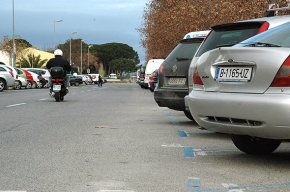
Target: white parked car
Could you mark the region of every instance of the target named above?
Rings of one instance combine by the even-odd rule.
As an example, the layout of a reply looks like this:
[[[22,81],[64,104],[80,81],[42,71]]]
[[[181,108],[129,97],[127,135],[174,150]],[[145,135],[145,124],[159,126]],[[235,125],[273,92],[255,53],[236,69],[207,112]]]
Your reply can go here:
[[[160,65],[164,62],[164,59],[150,59],[147,64],[146,67],[145,72],[145,76],[143,86],[144,88],[148,88],[149,86],[149,78],[152,72],[153,72],[158,69],[159,69]]]
[[[47,69],[39,68],[23,68],[31,72],[33,72],[37,74],[42,76],[45,80],[47,84],[45,87],[46,87],[50,86],[48,84],[50,81],[51,76],[50,73]]]
[[[99,74],[89,74],[93,82],[93,83],[98,84],[99,76]]]
[[[112,72],[109,76],[110,79],[117,79],[117,75],[113,73]]]

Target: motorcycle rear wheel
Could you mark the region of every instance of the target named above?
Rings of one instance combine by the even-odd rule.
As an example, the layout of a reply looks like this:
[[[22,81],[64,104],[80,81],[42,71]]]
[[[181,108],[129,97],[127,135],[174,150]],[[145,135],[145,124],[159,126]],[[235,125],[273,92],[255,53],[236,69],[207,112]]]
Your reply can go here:
[[[56,102],[60,102],[61,100],[60,92],[56,92],[54,96],[56,101]]]

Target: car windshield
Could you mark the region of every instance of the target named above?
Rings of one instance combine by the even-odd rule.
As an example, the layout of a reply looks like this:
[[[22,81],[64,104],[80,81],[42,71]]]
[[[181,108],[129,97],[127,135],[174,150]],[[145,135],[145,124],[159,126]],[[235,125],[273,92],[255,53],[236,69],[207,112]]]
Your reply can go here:
[[[236,47],[248,46],[261,47],[290,47],[290,35],[289,37],[290,31],[290,22],[283,25],[276,27],[257,35],[246,40],[236,45]]]
[[[187,41],[179,43],[169,55],[167,56],[166,61],[170,62],[181,61],[187,61],[192,59],[196,51],[199,47],[202,41],[202,40],[198,41]]]
[[[247,27],[241,29],[240,27],[236,28],[232,28],[228,27],[225,29],[212,30],[206,41],[202,44],[196,55],[198,57],[200,56],[207,51],[220,47],[225,47],[232,46],[254,35],[258,32],[260,26],[258,25],[255,27],[251,26],[247,28]]]

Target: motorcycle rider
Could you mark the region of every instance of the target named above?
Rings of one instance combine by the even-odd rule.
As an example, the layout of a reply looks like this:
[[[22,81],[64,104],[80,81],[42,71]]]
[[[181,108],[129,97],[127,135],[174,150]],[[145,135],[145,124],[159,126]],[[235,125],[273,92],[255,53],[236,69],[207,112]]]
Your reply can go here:
[[[57,48],[54,52],[54,55],[55,57],[49,60],[46,65],[46,67],[49,71],[52,67],[62,67],[64,69],[65,73],[65,82],[64,84],[66,87],[67,88],[69,84],[68,76],[67,78],[66,74],[71,72],[71,67],[68,61],[63,58],[63,54],[62,50],[58,49]],[[50,84],[51,86],[51,81]],[[67,91],[68,93],[68,88]]]

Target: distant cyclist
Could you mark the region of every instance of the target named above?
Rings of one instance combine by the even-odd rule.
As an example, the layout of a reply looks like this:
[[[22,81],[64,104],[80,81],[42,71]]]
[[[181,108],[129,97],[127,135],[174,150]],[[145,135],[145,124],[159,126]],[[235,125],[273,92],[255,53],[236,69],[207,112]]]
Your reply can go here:
[[[102,86],[103,81],[101,75],[99,75],[98,84],[99,87],[103,87]]]

